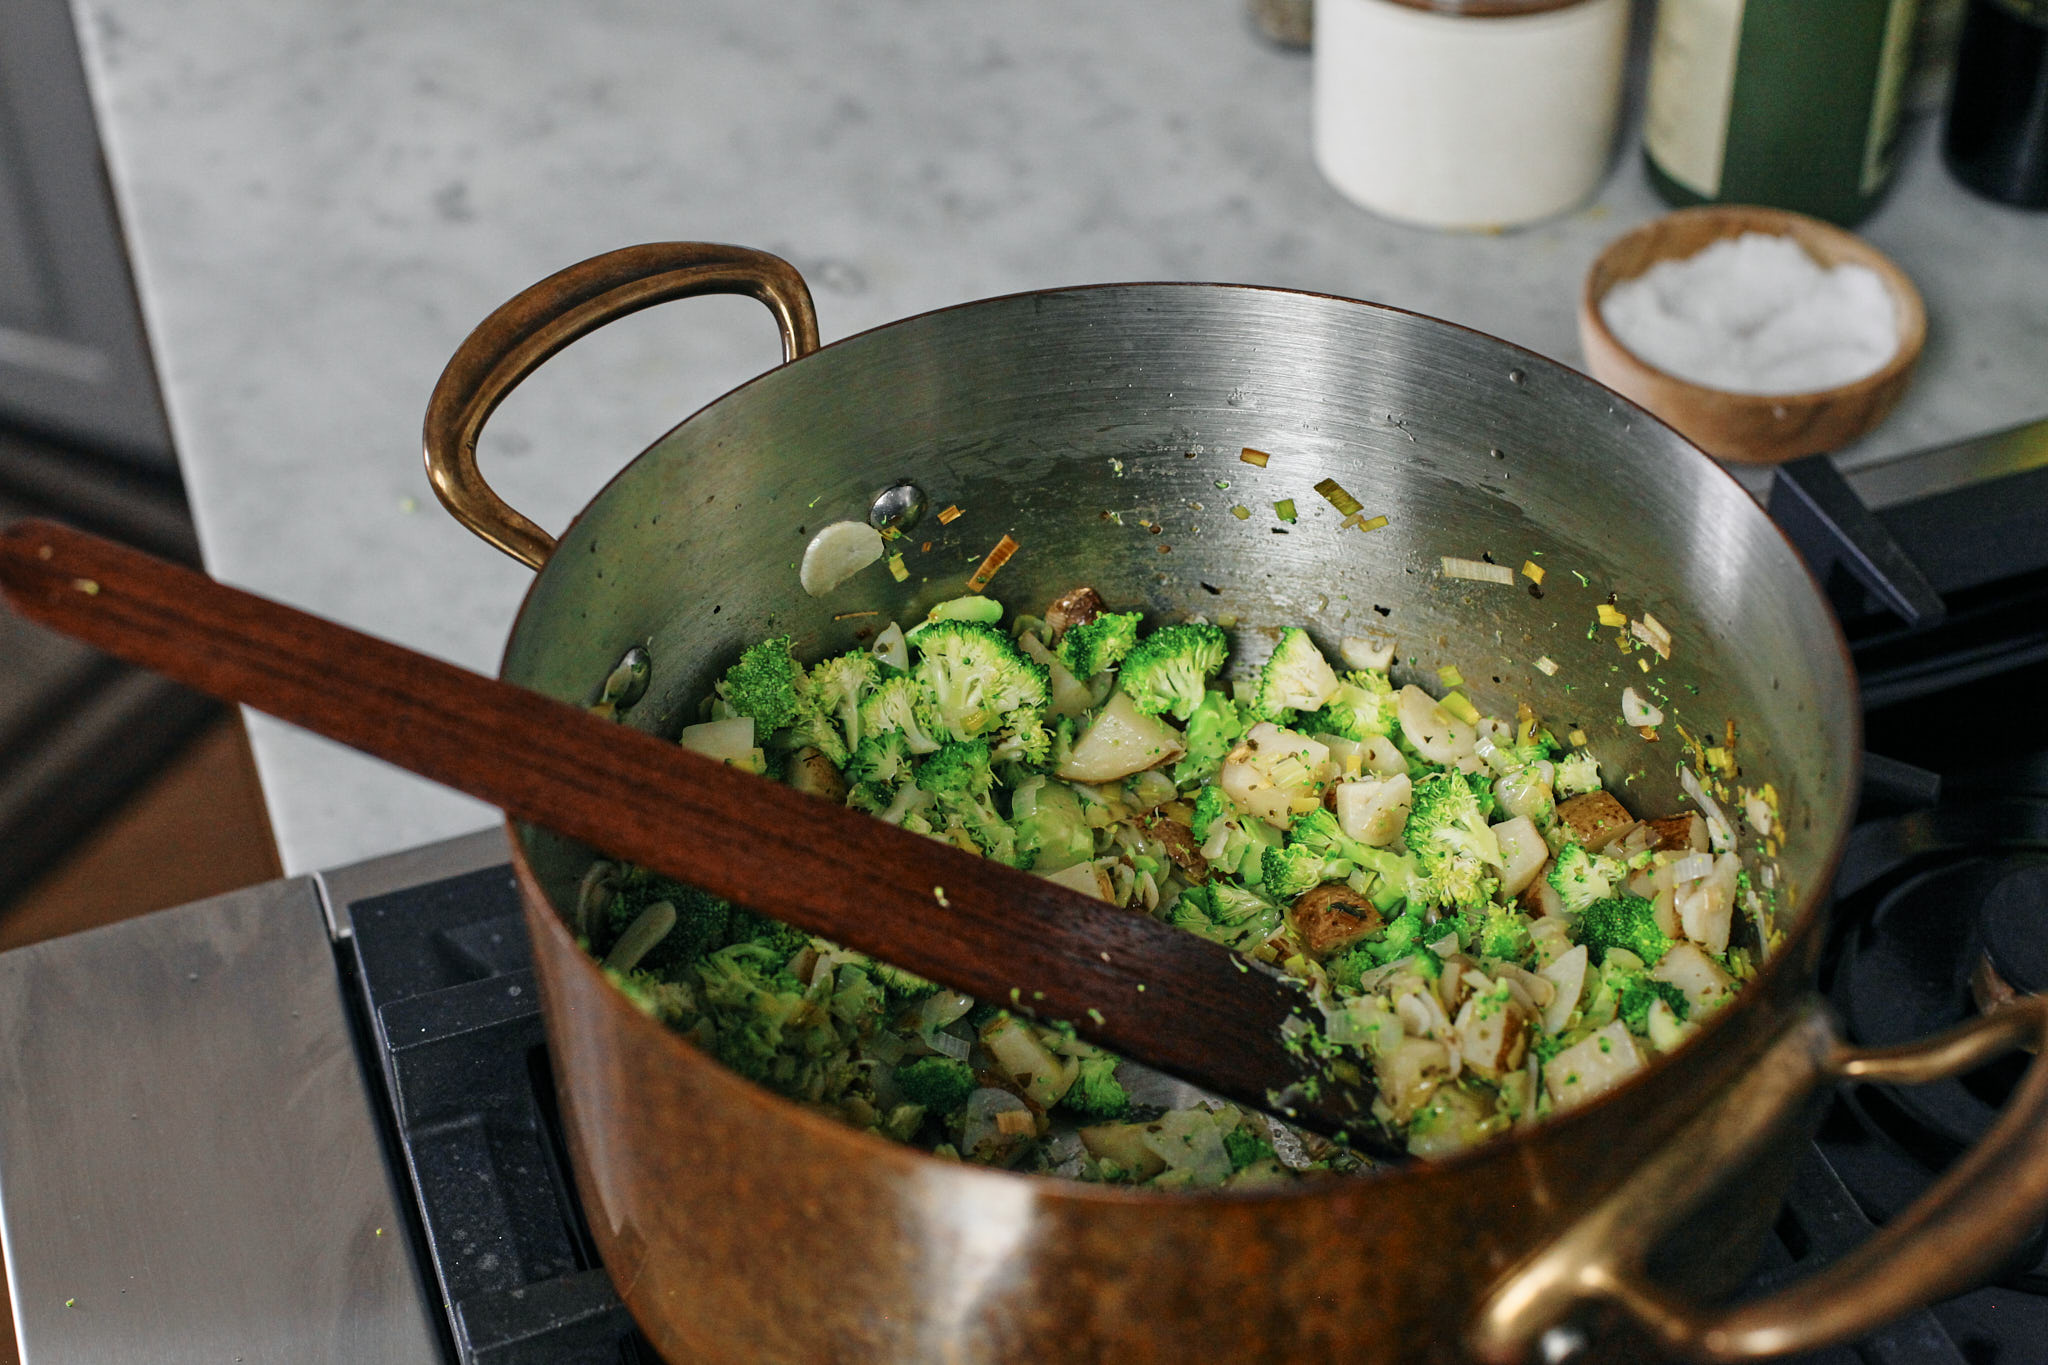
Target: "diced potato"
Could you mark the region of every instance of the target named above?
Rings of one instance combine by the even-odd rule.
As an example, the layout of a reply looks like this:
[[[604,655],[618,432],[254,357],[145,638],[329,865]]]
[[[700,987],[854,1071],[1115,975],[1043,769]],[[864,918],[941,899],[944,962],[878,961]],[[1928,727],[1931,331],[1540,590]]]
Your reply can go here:
[[[1659,851],[1689,852],[1704,852],[1708,850],[1708,843],[1705,819],[1697,812],[1687,812],[1676,816],[1645,822],[1653,840],[1652,846]]]
[[[1055,639],[1073,626],[1091,621],[1107,610],[1105,602],[1093,588],[1085,586],[1071,590],[1057,598],[1047,607],[1044,618],[1047,627]]]
[[[1043,1043],[1029,1024],[1014,1015],[1000,1015],[981,1030],[982,1043],[1000,1070],[1020,1087],[1028,1097],[1042,1109],[1049,1109],[1064,1095],[1078,1075],[1078,1061],[1055,1056]]]
[[[1108,902],[1114,902],[1114,889],[1106,873],[1092,862],[1082,862],[1045,875],[1044,879],[1072,890]]]
[[[1126,694],[1120,691],[1111,696],[1094,723],[1077,739],[1066,760],[1056,770],[1059,777],[1072,781],[1099,783],[1112,781],[1179,758],[1186,751],[1178,733],[1162,721],[1139,711]]]
[[[1407,760],[1390,737],[1372,734],[1359,743],[1365,769],[1376,775],[1386,777],[1408,775]]]
[[[1491,826],[1504,861],[1501,879],[1501,893],[1510,897],[1518,895],[1534,881],[1549,859],[1549,850],[1534,822],[1525,816],[1519,817]]]
[[[1459,759],[1473,756],[1476,734],[1472,726],[1443,710],[1436,700],[1412,684],[1402,688],[1396,698],[1396,712],[1403,734],[1418,753],[1431,762],[1442,764],[1455,764]]]
[[[797,791],[820,797],[836,804],[844,803],[847,792],[846,784],[840,772],[820,750],[808,746],[800,749],[793,755],[787,783]]]
[[[1590,851],[1599,852],[1628,832],[1635,822],[1618,800],[1608,792],[1602,790],[1585,793],[1559,802],[1556,808],[1557,816],[1570,831],[1572,840]]]
[[[1408,816],[1412,800],[1412,781],[1404,771],[1398,776],[1365,779],[1341,783],[1335,790],[1335,814],[1346,835],[1372,847],[1386,847],[1401,833]]]
[[[1544,1082],[1557,1108],[1564,1109],[1582,1104],[1612,1089],[1645,1066],[1645,1059],[1624,1022],[1615,1020],[1554,1056],[1544,1067]]]
[[[1546,861],[1518,899],[1518,906],[1526,913],[1540,921],[1545,918],[1563,918],[1563,900],[1547,880],[1552,862]]]
[[[1381,1094],[1391,1109],[1396,1122],[1404,1124],[1426,1103],[1432,1091],[1450,1075],[1448,1048],[1443,1043],[1427,1038],[1405,1037],[1396,1045],[1375,1059],[1375,1071]]]
[[[756,773],[764,771],[765,761],[762,751],[755,743],[753,718],[743,716],[691,725],[682,730],[679,740],[680,746],[732,766]]]
[[[1572,947],[1568,922],[1560,913],[1533,918],[1530,931],[1539,964],[1546,967],[1554,963]],[[1524,905],[1528,899],[1525,893]]]
[[[1370,670],[1385,671],[1391,664],[1397,643],[1391,637],[1377,636],[1369,637],[1347,636],[1340,639],[1339,654],[1348,669],[1363,671]]]
[[[1311,810],[1319,797],[1324,766],[1328,759],[1328,749],[1307,736],[1265,721],[1255,725],[1226,759],[1218,779],[1224,791],[1240,809],[1278,829],[1286,829],[1298,813],[1296,802],[1307,801]]]
[[[1407,1134],[1409,1149],[1414,1155],[1426,1159],[1438,1159],[1473,1146],[1488,1136],[1489,1110],[1477,1097],[1457,1086],[1439,1086]]]
[[[1384,928],[1384,918],[1368,898],[1360,895],[1341,883],[1329,883],[1311,889],[1300,896],[1289,910],[1288,917],[1305,951],[1319,959],[1349,948]]]
[[[1681,1045],[1697,1026],[1689,1020],[1681,1022],[1667,1002],[1659,998],[1651,1003],[1647,1016],[1647,1031],[1653,1045],[1661,1051],[1668,1052]]]
[[[1465,1065],[1486,1079],[1496,1079],[1520,1066],[1526,1051],[1528,1036],[1528,1022],[1521,1009],[1506,992],[1490,991],[1471,995],[1461,1009],[1455,1024]]]
[[[1673,946],[1651,971],[1651,978],[1669,983],[1684,993],[1690,1005],[1689,1020],[1697,1019],[1729,998],[1734,986],[1733,979],[1700,947],[1693,943],[1681,941]]]

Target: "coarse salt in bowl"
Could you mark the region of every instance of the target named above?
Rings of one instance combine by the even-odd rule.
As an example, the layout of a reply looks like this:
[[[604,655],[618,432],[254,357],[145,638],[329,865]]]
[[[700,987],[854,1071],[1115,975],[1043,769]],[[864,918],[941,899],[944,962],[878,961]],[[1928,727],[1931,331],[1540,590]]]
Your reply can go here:
[[[1782,210],[1719,205],[1684,210],[1659,218],[1610,244],[1588,274],[1579,320],[1582,345],[1593,376],[1645,407],[1720,459],[1765,464],[1839,448],[1874,428],[1901,396],[1925,338],[1924,308],[1908,277],[1873,247],[1840,228]]]

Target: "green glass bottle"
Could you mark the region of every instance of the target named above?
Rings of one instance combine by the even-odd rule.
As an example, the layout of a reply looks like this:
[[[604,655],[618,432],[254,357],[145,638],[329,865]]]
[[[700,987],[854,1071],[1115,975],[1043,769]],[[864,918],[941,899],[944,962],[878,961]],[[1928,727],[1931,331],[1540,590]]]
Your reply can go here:
[[[1680,206],[1711,202],[1751,203],[1789,209],[1850,226],[1875,208],[1892,179],[1899,121],[1919,0],[1659,0],[1643,137],[1650,180],[1663,197]]]

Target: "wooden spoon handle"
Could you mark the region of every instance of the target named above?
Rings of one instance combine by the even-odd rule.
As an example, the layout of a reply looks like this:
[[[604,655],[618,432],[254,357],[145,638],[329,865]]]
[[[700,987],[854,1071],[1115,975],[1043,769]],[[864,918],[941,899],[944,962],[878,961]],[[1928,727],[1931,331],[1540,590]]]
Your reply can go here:
[[[1285,1042],[1281,1022],[1310,1005],[1301,989],[1248,968],[1230,951],[1141,915],[1117,911],[1054,884],[717,763],[653,736],[233,588],[129,548],[48,522],[22,521],[0,534],[0,586],[26,616],[213,696],[253,707],[475,796],[527,820],[993,1002],[1073,1024],[1079,1033],[1121,1053],[1265,1109],[1274,1091],[1314,1072]],[[1312,1128],[1364,1128],[1366,1098],[1326,1082],[1288,1104]]]

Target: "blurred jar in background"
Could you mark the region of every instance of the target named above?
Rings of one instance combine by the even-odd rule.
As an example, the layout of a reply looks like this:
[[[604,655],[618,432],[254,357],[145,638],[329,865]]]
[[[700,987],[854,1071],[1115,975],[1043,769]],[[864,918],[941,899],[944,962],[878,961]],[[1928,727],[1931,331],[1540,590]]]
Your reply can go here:
[[[1944,141],[1944,156],[1951,173],[1974,192],[2005,203],[2032,208],[2048,207],[2048,0],[1971,0],[1957,52]]]
[[[1627,0],[1315,0],[1313,146],[1318,169],[1347,198],[1387,218],[1438,228],[1485,229],[1526,224],[1567,211],[1590,197],[1606,174],[1613,149],[1630,12]]]
[[[1753,203],[1797,211],[1847,226],[1866,216],[1879,202],[1893,175],[1899,115],[1906,96],[1918,7],[1915,0],[1660,0],[1652,49],[1643,141],[1650,178],[1664,199],[1682,206],[1708,202]]]

